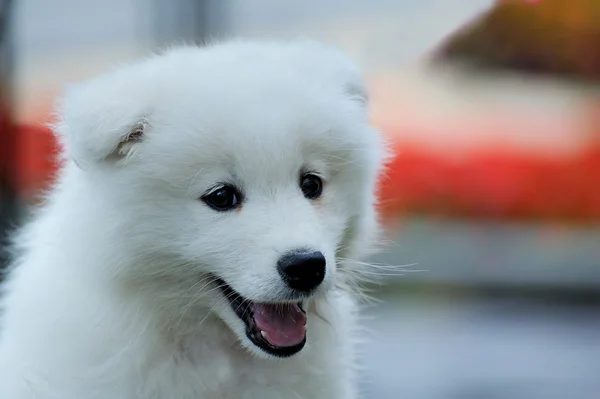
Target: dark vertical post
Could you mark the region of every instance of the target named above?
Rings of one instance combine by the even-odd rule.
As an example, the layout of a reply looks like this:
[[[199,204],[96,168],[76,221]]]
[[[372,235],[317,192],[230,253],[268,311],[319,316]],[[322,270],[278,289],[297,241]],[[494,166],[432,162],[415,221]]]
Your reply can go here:
[[[213,2],[209,0],[176,0],[168,1],[154,0],[153,19],[153,32],[158,45],[160,46],[184,43],[194,43],[201,44],[209,37],[213,29],[213,19],[210,11],[212,8]]]
[[[17,221],[18,215],[18,200],[16,186],[16,155],[17,139],[13,115],[13,60],[12,23],[13,0],[0,0],[0,280],[2,275],[1,271],[8,261],[7,238],[9,233]]]

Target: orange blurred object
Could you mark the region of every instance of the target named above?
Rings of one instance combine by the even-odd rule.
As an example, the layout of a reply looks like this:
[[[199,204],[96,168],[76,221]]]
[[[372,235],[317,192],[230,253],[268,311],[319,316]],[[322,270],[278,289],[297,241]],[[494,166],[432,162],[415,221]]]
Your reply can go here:
[[[389,165],[386,175],[382,177],[381,192],[381,208],[387,220],[407,213],[425,213],[452,216],[503,219],[546,219],[582,222],[596,222],[600,220],[600,186],[597,182],[600,175],[600,146],[596,146],[568,159],[503,153],[490,151],[482,151],[460,159],[443,158],[424,150],[403,147]]]
[[[16,170],[17,188],[20,195],[26,199],[33,200],[38,196],[40,192],[47,188],[51,182],[55,174],[58,167],[57,158],[59,148],[56,140],[52,132],[49,128],[43,126],[23,125],[17,126],[17,160],[18,164]]]

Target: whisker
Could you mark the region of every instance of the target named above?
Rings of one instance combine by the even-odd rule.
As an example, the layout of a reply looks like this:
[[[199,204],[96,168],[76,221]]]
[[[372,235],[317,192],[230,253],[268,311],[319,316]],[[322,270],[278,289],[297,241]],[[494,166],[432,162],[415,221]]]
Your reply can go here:
[[[201,291],[215,281],[211,278],[209,278],[207,283],[202,286],[183,309],[182,313],[177,323],[177,326],[180,326],[183,319],[185,315],[193,305],[210,293],[220,288],[221,287],[214,287],[207,291]]]
[[[233,292],[226,296],[225,296],[214,305],[208,312],[205,316],[196,326],[194,333],[194,335],[196,334],[203,323],[207,320],[209,316],[211,316],[214,311],[221,305],[230,298],[236,295],[236,294],[237,293]]]
[[[396,265],[362,261],[339,256],[337,260],[338,267],[341,277],[337,285],[343,290],[351,291],[363,301],[368,303],[377,302],[376,298],[368,294],[374,291],[375,286],[383,283],[386,277],[398,277],[403,276],[408,273],[423,272],[427,270],[410,269],[418,264],[417,263]],[[339,247],[338,253],[343,252],[344,248]]]

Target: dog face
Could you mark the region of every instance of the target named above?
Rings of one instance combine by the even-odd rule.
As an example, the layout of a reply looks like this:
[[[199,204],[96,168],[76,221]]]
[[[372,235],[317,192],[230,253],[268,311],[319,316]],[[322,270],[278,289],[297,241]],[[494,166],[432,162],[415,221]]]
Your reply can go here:
[[[238,336],[243,345],[258,354],[283,357],[293,355],[302,349],[306,340],[304,303],[343,283],[345,276],[341,258],[356,256],[375,230],[374,187],[383,154],[379,135],[369,127],[365,108],[366,98],[354,66],[337,52],[312,42],[276,43],[236,42],[205,49],[183,48],[117,71],[74,89],[63,102],[63,119],[57,130],[63,135],[68,156],[80,167],[75,174],[104,189],[95,194],[98,212],[117,213],[122,226],[118,239],[128,257],[145,260],[121,263],[115,275],[149,286],[172,316],[168,328],[194,328],[208,309],[218,315]]]

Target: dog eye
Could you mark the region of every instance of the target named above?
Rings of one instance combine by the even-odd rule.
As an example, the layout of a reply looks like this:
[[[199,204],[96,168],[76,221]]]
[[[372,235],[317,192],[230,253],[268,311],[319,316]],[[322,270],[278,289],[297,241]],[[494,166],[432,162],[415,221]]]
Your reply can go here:
[[[229,186],[224,186],[215,190],[202,197],[203,201],[212,208],[218,211],[226,211],[235,208],[239,203],[239,195],[233,187]]]
[[[300,182],[300,187],[305,197],[312,200],[316,199],[320,197],[322,193],[323,185],[321,178],[313,174],[305,174],[302,178]]]

